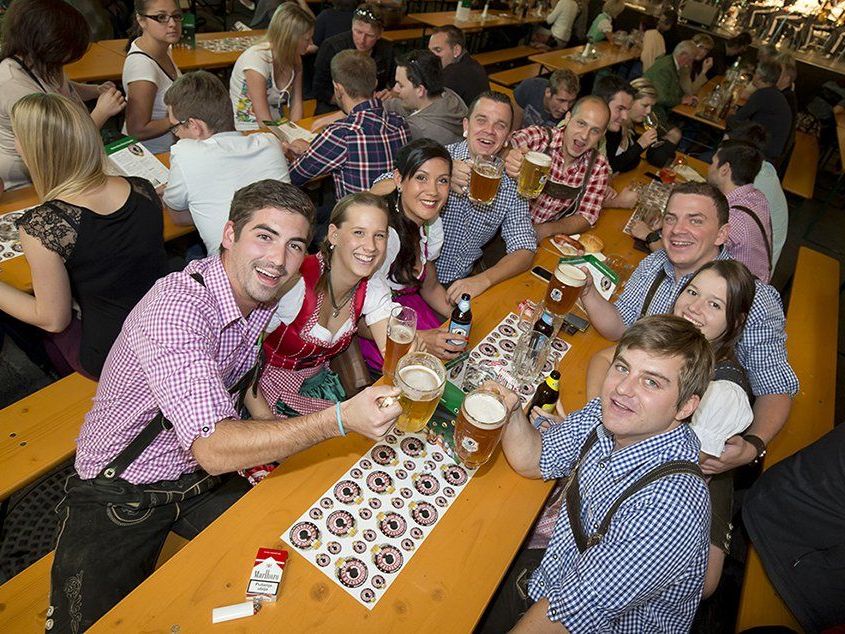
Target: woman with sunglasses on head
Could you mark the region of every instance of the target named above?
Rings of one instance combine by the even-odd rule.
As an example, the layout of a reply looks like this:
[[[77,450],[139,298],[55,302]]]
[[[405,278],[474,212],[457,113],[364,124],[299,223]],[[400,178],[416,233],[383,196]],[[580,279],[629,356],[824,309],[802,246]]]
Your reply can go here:
[[[123,132],[139,139],[151,153],[167,152],[174,141],[169,120],[163,98],[166,91],[181,74],[172,58],[171,47],[181,39],[183,14],[176,0],[135,0],[135,24],[129,39],[130,45],[123,68],[122,81],[127,97],[126,120]]]
[[[274,121],[286,116],[283,107],[288,107],[287,119],[298,120],[303,117],[302,94],[302,59],[311,44],[314,30],[314,16],[291,2],[286,2],[277,8],[273,15],[265,40],[249,48],[240,55],[233,69],[229,84],[236,126],[237,130],[254,130],[259,128],[262,121]]]

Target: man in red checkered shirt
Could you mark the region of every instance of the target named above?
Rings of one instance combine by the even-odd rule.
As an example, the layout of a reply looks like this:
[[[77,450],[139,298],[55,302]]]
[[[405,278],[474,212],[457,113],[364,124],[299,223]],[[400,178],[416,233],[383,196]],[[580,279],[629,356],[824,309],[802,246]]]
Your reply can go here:
[[[589,230],[597,221],[608,184],[610,169],[606,158],[596,149],[605,132],[610,116],[607,104],[600,97],[588,96],[579,100],[558,128],[533,126],[514,132],[511,138],[512,149],[507,157],[506,171],[513,178],[517,178],[525,154],[529,151],[543,152],[553,157],[549,178],[543,191],[531,204],[530,210],[538,241],[557,233],[573,234]]]

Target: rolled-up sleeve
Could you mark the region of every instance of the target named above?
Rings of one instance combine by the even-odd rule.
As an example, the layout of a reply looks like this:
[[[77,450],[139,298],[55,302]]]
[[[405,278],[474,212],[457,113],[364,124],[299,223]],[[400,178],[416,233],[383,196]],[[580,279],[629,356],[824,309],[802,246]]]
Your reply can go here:
[[[496,203],[506,205],[507,212],[504,216],[501,229],[502,238],[506,245],[507,254],[522,249],[536,252],[537,240],[531,219],[528,201],[517,194],[515,185],[503,190],[501,200],[497,199]]]

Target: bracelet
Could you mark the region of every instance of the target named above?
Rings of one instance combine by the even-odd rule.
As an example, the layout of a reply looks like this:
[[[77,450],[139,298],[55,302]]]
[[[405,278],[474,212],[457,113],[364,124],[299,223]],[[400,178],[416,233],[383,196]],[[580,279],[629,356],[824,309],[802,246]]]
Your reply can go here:
[[[756,452],[755,460],[752,462],[757,462],[765,456],[767,452],[767,448],[765,442],[760,437],[753,434],[747,434],[742,437],[743,439],[754,447]]]
[[[335,405],[336,418],[338,426],[339,431],[341,436],[346,436],[346,432],[342,421],[341,414],[341,405],[339,401]]]

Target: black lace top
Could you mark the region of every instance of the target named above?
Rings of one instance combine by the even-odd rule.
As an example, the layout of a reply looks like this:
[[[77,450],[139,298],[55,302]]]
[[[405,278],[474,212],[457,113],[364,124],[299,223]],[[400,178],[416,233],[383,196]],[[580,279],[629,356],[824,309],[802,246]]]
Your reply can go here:
[[[143,178],[128,178],[130,193],[124,205],[113,213],[104,215],[58,200],[49,201],[24,213],[16,224],[62,258],[69,276],[72,294],[82,310],[82,336],[80,350],[80,364],[92,375],[99,376],[108,353],[121,328],[126,316],[157,279],[166,273],[166,257],[163,241],[163,212],[160,200],[151,184]]]

